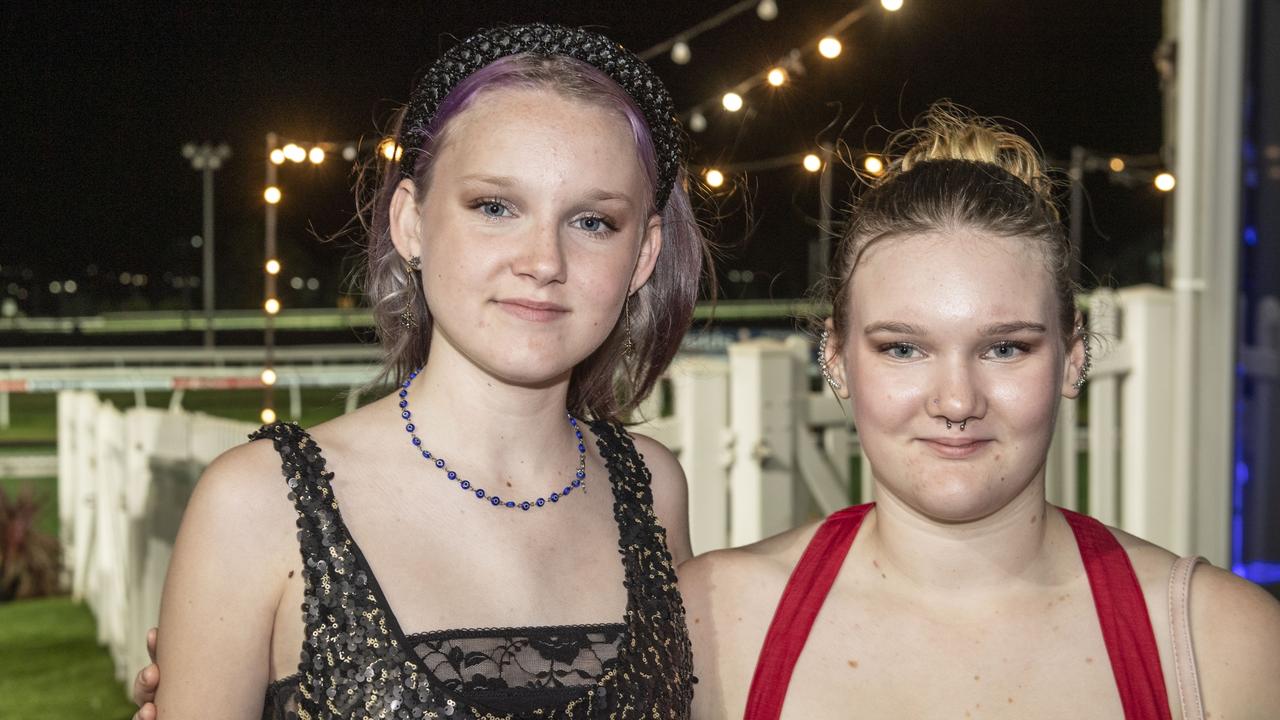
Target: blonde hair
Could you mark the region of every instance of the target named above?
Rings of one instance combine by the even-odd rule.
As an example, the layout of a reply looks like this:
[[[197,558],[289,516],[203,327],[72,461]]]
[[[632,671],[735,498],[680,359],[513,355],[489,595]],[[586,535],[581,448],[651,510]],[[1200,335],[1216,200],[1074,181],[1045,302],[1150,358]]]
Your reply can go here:
[[[853,272],[869,246],[892,237],[965,230],[1023,239],[1039,246],[1054,284],[1063,339],[1070,339],[1074,333],[1076,285],[1070,272],[1078,261],[1078,252],[1067,239],[1055,198],[1056,184],[1049,176],[1040,153],[1026,140],[988,118],[983,118],[946,101],[934,104],[913,127],[896,134],[890,141],[888,156],[893,157],[882,176],[869,180],[867,189],[851,203],[848,223],[833,265],[834,272],[820,291],[823,300],[831,301],[836,338],[845,337],[847,307]]]

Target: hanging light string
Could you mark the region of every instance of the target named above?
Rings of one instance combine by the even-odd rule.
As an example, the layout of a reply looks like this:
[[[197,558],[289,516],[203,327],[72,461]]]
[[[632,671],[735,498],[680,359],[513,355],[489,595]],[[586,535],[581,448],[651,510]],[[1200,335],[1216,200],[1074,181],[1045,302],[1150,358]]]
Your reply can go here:
[[[741,0],[723,11],[639,53],[641,59],[647,61],[651,60],[662,54],[671,50],[678,43],[686,43],[705,32],[720,26],[758,4],[758,0]],[[776,15],[776,4],[773,11]]]
[[[770,72],[777,68],[788,74],[797,75],[802,73],[804,68],[803,61],[805,54],[815,52],[822,41],[837,35],[864,18],[870,11],[872,3],[863,4],[844,15],[803,46],[806,50],[799,48],[793,48],[762,72],[754,73],[721,93],[707,98],[680,113],[680,119],[696,131],[705,124],[705,113],[714,106],[721,105],[731,112],[735,112],[742,107],[741,99],[747,93],[759,86],[767,83],[772,84],[769,79]],[[704,120],[700,121],[694,120],[694,116],[702,116]],[[730,95],[736,96],[737,100],[733,100]]]

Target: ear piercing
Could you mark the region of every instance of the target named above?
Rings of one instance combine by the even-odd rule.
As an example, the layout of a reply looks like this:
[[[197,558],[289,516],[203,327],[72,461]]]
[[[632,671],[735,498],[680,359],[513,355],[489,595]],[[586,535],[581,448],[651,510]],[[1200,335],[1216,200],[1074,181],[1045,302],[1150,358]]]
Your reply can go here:
[[[409,279],[409,285],[416,290],[419,281],[418,274],[421,269],[421,261],[419,256],[412,256],[406,263],[405,271]],[[413,295],[411,295],[404,310],[400,313],[399,318],[401,326],[406,330],[416,327],[418,323],[413,308]]]
[[[834,378],[828,369],[827,360],[827,345],[829,338],[829,331],[824,329],[820,336],[817,351],[817,360],[822,377],[833,390],[837,391],[842,388],[841,383]]]
[[[1075,329],[1081,334],[1084,353],[1084,360],[1080,370],[1080,375],[1074,383],[1073,388],[1077,391],[1081,391],[1086,383],[1092,364],[1091,349],[1088,335],[1083,333],[1084,328],[1082,324]]]

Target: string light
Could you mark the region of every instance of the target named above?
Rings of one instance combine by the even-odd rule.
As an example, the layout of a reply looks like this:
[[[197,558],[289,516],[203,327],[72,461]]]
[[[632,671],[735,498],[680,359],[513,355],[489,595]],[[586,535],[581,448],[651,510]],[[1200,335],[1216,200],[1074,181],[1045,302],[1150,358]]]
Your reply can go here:
[[[691,131],[696,132],[703,132],[707,126],[707,121],[705,116],[699,111],[695,111],[690,115],[688,124]]]
[[[277,204],[281,201],[282,195],[281,190],[276,186],[268,186],[264,191],[263,195],[266,202],[273,205]]]
[[[778,7],[775,0],[761,0],[757,5],[756,9],[757,15],[761,20],[770,21],[776,19],[778,12]]]
[[[270,160],[273,164],[280,165],[284,163],[286,159],[284,151],[278,148],[271,151],[269,156]]]
[[[706,183],[709,187],[716,188],[721,187],[724,182],[724,176],[722,172],[716,169],[708,169],[704,176]]]
[[[822,167],[822,160],[815,154],[811,153],[804,156],[802,163],[805,170],[812,173],[818,172]]]
[[[903,0],[881,0],[882,7],[889,12],[896,12],[903,7]]]
[[[308,154],[308,158],[312,164],[320,164],[324,161],[326,153],[323,148],[318,146],[311,148]]]
[[[730,112],[738,112],[743,106],[743,98],[738,93],[730,91],[724,94],[722,98],[722,104],[725,109]]]
[[[1157,189],[1163,192],[1170,192],[1176,187],[1176,180],[1175,176],[1167,172],[1161,172],[1154,177],[1154,184]]]
[[[770,69],[767,75],[767,81],[771,86],[778,87],[784,84],[787,79],[786,71],[779,67]]]
[[[1117,173],[1124,171],[1126,165],[1124,160],[1119,157],[1111,157],[1108,164],[1110,170]]]
[[[265,264],[265,271],[271,275],[276,275],[280,272],[281,266],[280,262],[276,259],[269,259]]]
[[[378,144],[378,151],[386,160],[399,160],[403,149],[399,147],[394,138],[386,138]]]
[[[884,163],[882,159],[875,155],[869,155],[864,158],[863,165],[864,169],[869,173],[873,175],[880,175],[884,170]]]
[[[294,143],[288,143],[283,149],[284,156],[289,160],[296,163],[300,163],[306,159],[306,151],[301,147]]]
[[[680,65],[684,65],[691,61],[691,49],[685,41],[681,40],[675,43],[672,47],[670,56],[673,63]]]
[[[264,408],[260,414],[260,418],[263,424],[270,424],[276,422],[277,416],[274,410],[270,408]]]
[[[277,380],[277,373],[270,367],[263,369],[260,375],[261,382],[265,385],[270,386],[275,384]]]
[[[838,39],[832,36],[826,36],[819,41],[818,46],[819,53],[824,57],[828,59],[833,59],[839,56],[842,51],[842,44]]]
[[[268,298],[264,303],[264,309],[267,314],[274,315],[280,311],[280,302],[275,298]]]

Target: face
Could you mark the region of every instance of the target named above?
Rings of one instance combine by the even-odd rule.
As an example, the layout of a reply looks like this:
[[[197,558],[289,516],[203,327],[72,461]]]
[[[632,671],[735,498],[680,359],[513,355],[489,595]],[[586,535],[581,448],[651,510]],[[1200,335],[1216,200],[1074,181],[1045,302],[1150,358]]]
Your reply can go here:
[[[412,182],[403,181],[392,203],[392,237],[403,257],[421,256],[423,288],[434,319],[431,357],[452,352],[506,383],[537,386],[567,378],[573,367],[601,345],[619,319],[625,297],[646,282],[661,245],[657,218],[648,214],[649,194],[630,127],[619,113],[565,97],[549,89],[499,89],[485,92],[449,122],[443,148],[439,150],[425,198],[415,195]]]
[[[1051,277],[1037,248],[1027,240],[962,232],[885,239],[867,248],[852,276],[846,330],[830,366],[850,398],[860,438],[880,487],[923,515],[942,521],[959,522],[985,518],[1041,483],[1059,397],[1075,395],[1072,388],[1081,358],[1078,349],[1069,354],[1062,341]]]

